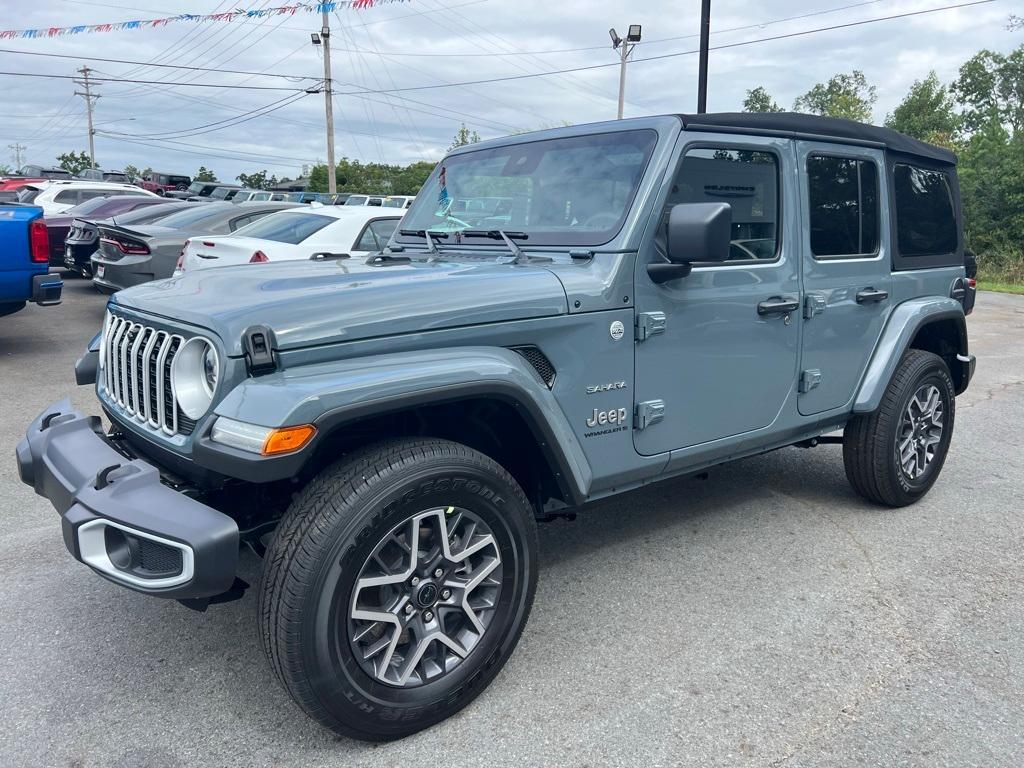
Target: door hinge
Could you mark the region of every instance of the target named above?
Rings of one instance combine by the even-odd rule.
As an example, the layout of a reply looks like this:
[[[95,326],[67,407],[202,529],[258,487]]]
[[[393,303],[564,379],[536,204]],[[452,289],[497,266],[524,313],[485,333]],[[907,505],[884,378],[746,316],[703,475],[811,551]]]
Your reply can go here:
[[[804,310],[803,315],[804,319],[811,319],[816,315],[825,311],[827,304],[825,296],[817,294],[806,294],[804,301]]]
[[[666,316],[664,312],[657,311],[638,314],[636,318],[636,325],[635,340],[642,341],[650,337],[664,332],[667,324]]]
[[[804,393],[808,392],[816,387],[820,384],[822,377],[820,369],[807,369],[802,371],[799,384],[799,392]]]
[[[664,418],[666,405],[663,400],[658,399],[637,403],[635,410],[634,428],[640,430],[660,421]]]

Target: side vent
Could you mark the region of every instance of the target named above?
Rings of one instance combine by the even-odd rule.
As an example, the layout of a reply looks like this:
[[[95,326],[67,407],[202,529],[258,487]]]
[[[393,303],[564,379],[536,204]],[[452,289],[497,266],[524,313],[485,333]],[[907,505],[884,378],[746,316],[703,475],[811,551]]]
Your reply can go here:
[[[521,355],[531,366],[537,373],[548,388],[551,389],[554,383],[556,371],[552,364],[539,348],[535,346],[530,345],[528,346],[517,346],[509,347],[509,349]]]

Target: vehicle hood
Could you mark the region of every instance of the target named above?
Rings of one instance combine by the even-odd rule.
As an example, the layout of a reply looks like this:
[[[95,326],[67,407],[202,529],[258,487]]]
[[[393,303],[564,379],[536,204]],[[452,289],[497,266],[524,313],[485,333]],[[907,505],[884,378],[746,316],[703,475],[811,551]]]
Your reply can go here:
[[[231,356],[242,355],[241,334],[252,325],[267,325],[273,330],[280,350],[474,325],[567,314],[567,297],[559,279],[545,268],[533,265],[440,263],[415,262],[373,266],[358,258],[334,261],[265,263],[199,270],[121,291],[114,296],[111,303],[206,328],[221,338]]]

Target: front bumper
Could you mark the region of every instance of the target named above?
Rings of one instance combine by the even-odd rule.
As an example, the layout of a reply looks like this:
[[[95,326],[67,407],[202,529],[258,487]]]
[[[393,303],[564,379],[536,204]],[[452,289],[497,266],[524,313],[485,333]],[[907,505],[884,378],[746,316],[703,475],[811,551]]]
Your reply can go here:
[[[20,478],[49,500],[61,515],[64,543],[73,556],[110,581],[150,595],[178,599],[210,598],[230,591],[235,581],[239,550],[239,532],[234,519],[163,484],[158,469],[147,462],[122,455],[102,434],[98,417],[89,417],[73,409],[68,399],[51,404],[33,421],[16,450]]]

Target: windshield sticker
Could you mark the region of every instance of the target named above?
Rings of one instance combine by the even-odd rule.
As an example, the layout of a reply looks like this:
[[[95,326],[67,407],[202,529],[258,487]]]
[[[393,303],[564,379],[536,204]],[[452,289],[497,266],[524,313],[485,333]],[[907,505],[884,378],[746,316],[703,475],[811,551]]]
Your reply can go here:
[[[445,166],[442,166],[439,174],[440,190],[438,197],[438,208],[436,215],[443,218],[447,216],[451,207],[451,199],[448,192],[446,180],[446,171]]]

